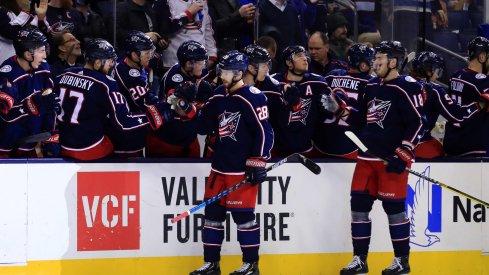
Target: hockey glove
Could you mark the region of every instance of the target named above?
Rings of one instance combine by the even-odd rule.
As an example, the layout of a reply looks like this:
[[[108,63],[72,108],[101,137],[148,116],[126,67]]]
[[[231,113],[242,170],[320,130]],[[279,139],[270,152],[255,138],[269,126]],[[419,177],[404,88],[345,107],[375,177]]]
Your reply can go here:
[[[412,147],[404,144],[399,147],[395,149],[394,155],[388,158],[387,157],[387,162],[386,171],[388,172],[400,174],[404,172],[407,166],[413,162],[414,157],[414,153]]]
[[[207,102],[211,95],[213,91],[214,90],[212,86],[208,81],[202,80],[201,80],[198,85],[197,93],[196,96],[195,100],[200,103],[204,103]]]
[[[182,98],[189,102],[193,102],[195,100],[197,92],[197,88],[195,84],[190,81],[187,81],[182,83],[175,88],[173,92],[177,97]],[[169,93],[170,94],[171,93],[171,89]]]
[[[12,88],[12,84],[9,82],[7,78],[3,78],[5,79],[0,84],[0,113],[2,113],[6,115],[10,110],[14,104],[14,98],[9,94],[13,94],[9,90]]]
[[[42,142],[41,145],[41,150],[43,154],[44,157],[49,157],[53,158],[62,156],[61,155],[61,148],[59,142],[59,133],[55,133],[47,140]]]
[[[284,88],[284,101],[286,106],[290,108],[294,111],[296,111],[300,109],[301,100],[301,94],[299,89],[294,85],[285,85]]]
[[[489,112],[489,94],[484,93],[482,93],[478,100],[478,105],[481,110],[485,110],[485,111]]]
[[[332,113],[337,117],[342,117],[344,114],[347,107],[346,101],[348,97],[347,96],[343,91],[338,89],[334,89],[329,95],[323,94],[321,97],[321,101],[323,109],[328,112]]]
[[[31,95],[23,100],[24,107],[28,110],[30,114],[35,115],[40,115],[52,112],[59,112],[61,109],[60,100],[54,92],[53,94],[51,89],[48,89],[41,93],[38,92]]]
[[[260,183],[264,181],[265,180],[267,176],[266,165],[266,161],[261,158],[248,158],[246,161],[246,176],[251,185],[255,185]]]
[[[163,124],[168,122],[172,120],[173,119],[173,115],[168,105],[162,102],[158,102],[158,103],[146,106],[146,116],[152,129],[155,130],[159,129]]]
[[[190,119],[194,117],[196,115],[197,111],[195,106],[184,98],[181,98],[175,95],[176,94],[171,94],[167,99],[167,103],[169,103],[171,107],[171,109],[175,111],[181,117]]]

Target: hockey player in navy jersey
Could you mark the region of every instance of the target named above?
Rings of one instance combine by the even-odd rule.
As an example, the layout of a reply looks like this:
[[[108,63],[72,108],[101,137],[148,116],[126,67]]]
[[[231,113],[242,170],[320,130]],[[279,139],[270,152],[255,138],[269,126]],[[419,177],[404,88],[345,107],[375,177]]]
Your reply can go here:
[[[147,69],[154,53],[155,47],[150,37],[140,31],[132,31],[126,37],[124,41],[125,57],[122,61],[115,66],[114,71],[115,78],[120,88],[120,92],[128,101],[130,111],[135,112],[144,112],[146,109],[146,105],[150,105],[158,101],[157,95],[151,94],[148,83],[148,73]],[[120,143],[122,145],[117,148],[116,153],[134,157],[142,157],[146,141],[146,135],[127,135],[123,137],[125,141]],[[129,142],[128,138],[134,139]]]
[[[186,82],[197,84],[207,75],[207,71],[206,66],[208,58],[207,52],[203,45],[195,41],[186,41],[178,48],[177,55],[179,62],[170,68],[163,78],[160,87],[160,93],[159,98],[165,99],[176,90],[185,94],[186,100],[191,103],[196,100],[197,90],[191,85],[181,85]],[[180,116],[175,116],[173,120],[166,124],[157,131],[148,135],[147,140],[147,155],[151,157],[200,157],[200,146],[198,141],[196,132],[192,129],[193,123]]]
[[[322,94],[330,94],[330,89],[324,77],[314,74],[308,73],[309,58],[304,47],[300,46],[289,46],[282,52],[282,59],[287,70],[283,73],[271,76],[279,81],[284,91],[284,99],[287,103],[281,110],[270,113],[270,120],[274,122],[275,141],[273,151],[273,156],[284,156],[294,153],[301,153],[311,156],[313,149],[312,139],[316,121],[318,118],[318,112],[322,111],[320,102]],[[289,89],[288,86],[293,86],[298,89],[293,88]]]
[[[0,67],[0,118],[0,158],[19,157],[36,157],[35,143],[23,144],[19,145],[18,142],[21,138],[46,131],[53,132],[54,130],[56,116],[55,111],[59,110],[59,100],[52,91],[53,86],[48,65],[45,61],[47,41],[46,37],[35,27],[27,27],[20,30],[17,36],[13,41],[16,55],[4,61]]]
[[[362,274],[368,272],[367,259],[371,233],[371,222],[369,214],[376,199],[380,199],[388,218],[390,234],[395,256],[391,266],[382,271],[382,275],[395,274],[406,274],[410,272],[409,259],[409,250],[410,222],[406,215],[405,204],[407,189],[408,172],[404,169],[410,166],[414,158],[414,148],[423,134],[423,123],[421,113],[423,93],[423,86],[410,76],[399,75],[398,69],[405,56],[405,48],[397,41],[391,42],[383,41],[375,48],[376,52],[373,66],[377,77],[370,80],[366,87],[357,110],[346,105],[339,96],[334,93],[324,99],[325,108],[333,112],[348,123],[360,128],[360,137],[369,149],[380,157],[387,160],[386,164],[380,159],[359,152],[351,186],[351,201],[352,221],[351,225],[354,254],[353,260],[348,266],[341,270],[340,274]]]
[[[362,97],[366,85],[371,78],[371,67],[375,53],[374,49],[368,47],[362,44],[355,44],[348,50],[347,55],[349,66],[349,70],[339,69],[331,71],[326,77],[328,83],[333,92],[341,92],[348,105],[354,108],[358,108],[358,99]],[[319,112],[314,138],[314,144],[315,148],[322,157],[338,157],[350,159],[356,159],[357,153],[357,147],[344,134],[346,130],[357,132],[357,129],[353,128],[343,120],[331,114]]]
[[[487,75],[489,67],[489,40],[483,37],[476,37],[468,43],[469,64],[467,68],[462,69],[457,72],[451,77],[448,92],[450,96],[457,104],[464,105],[468,105],[479,101],[481,94],[489,92],[489,79]],[[445,152],[449,155],[473,157],[481,156],[485,156],[486,151],[485,146],[485,140],[487,137],[487,130],[486,123],[488,116],[488,112],[478,112],[473,118],[462,125],[455,123],[447,123],[445,129],[444,146]]]
[[[444,152],[442,144],[436,139],[431,136],[431,132],[440,114],[450,122],[460,124],[475,116],[485,105],[484,101],[470,103],[468,106],[461,106],[449,97],[445,89],[441,85],[434,83],[438,78],[442,77],[444,65],[444,61],[442,57],[432,52],[424,51],[417,54],[412,63],[413,72],[410,74],[424,85],[426,93],[426,100],[424,103],[423,112],[426,117],[426,123],[425,132],[419,143],[415,149],[416,158],[424,158],[426,159],[444,156]],[[420,99],[418,99],[413,102],[417,104]]]
[[[172,115],[167,104],[155,103],[146,106],[145,112],[130,113],[126,99],[121,93],[118,84],[110,75],[115,64],[116,56],[114,48],[106,41],[102,39],[95,39],[88,42],[86,46],[85,59],[86,63],[84,68],[77,68],[67,71],[56,78],[55,83],[55,91],[59,94],[62,104],[62,112],[58,117],[60,124],[60,140],[63,156],[83,160],[92,160],[102,158],[111,154],[120,147],[124,147],[124,142],[131,142],[133,135],[145,135],[145,127],[149,124],[155,130],[171,119]]]
[[[209,205],[205,209],[205,221],[203,233],[204,253],[205,265],[189,274],[194,275],[204,274],[211,275],[221,274],[219,265],[221,248],[224,238],[224,222],[226,218],[226,211],[230,211],[234,221],[237,225],[237,234],[243,255],[243,265],[231,274],[236,275],[259,275],[258,263],[259,257],[258,252],[260,244],[260,229],[255,220],[254,210],[256,205],[258,186],[266,177],[266,160],[269,159],[274,135],[271,127],[268,122],[268,109],[265,95],[257,88],[244,84],[243,76],[248,66],[247,58],[243,53],[232,51],[223,56],[219,64],[220,74],[223,84],[219,86],[201,111],[198,117],[201,121],[201,135],[218,128],[218,137],[212,159],[211,172],[205,187],[204,199],[208,199],[248,177],[250,183]]]

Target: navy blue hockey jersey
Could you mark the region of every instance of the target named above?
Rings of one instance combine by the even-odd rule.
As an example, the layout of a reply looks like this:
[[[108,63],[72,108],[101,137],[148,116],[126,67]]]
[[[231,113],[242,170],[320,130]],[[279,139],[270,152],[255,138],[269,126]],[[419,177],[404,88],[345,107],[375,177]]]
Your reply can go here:
[[[126,132],[132,134],[135,130],[139,134],[144,135],[146,126],[148,122],[146,115],[143,113],[130,113],[125,97],[119,92],[119,88],[117,82],[111,77],[96,71],[81,68],[66,71],[55,79],[55,90],[58,94],[61,100],[62,112],[58,117],[60,124],[60,142],[62,146],[68,149],[85,149],[99,142],[109,132],[119,132],[122,138]]]
[[[284,107],[280,112],[271,112],[269,120],[279,122],[274,124],[275,140],[275,148],[279,151],[285,153],[305,152],[312,149],[312,140],[315,126],[321,104],[321,95],[325,93],[330,93],[330,89],[324,77],[315,74],[305,73],[301,82],[289,82],[284,74],[276,74],[272,77],[279,81],[282,88],[287,84],[296,85],[301,92],[300,107],[297,111],[290,110]]]
[[[453,155],[477,154],[482,156],[485,152],[485,141],[484,137],[487,132],[485,129],[485,122],[488,116],[487,112],[479,112],[471,119],[462,125],[451,123],[447,123],[444,141],[444,148],[447,154]],[[455,102],[461,105],[468,105],[479,100],[481,94],[489,92],[489,78],[484,74],[473,71],[467,68],[464,68],[454,74],[450,80],[450,85],[448,93]]]
[[[413,78],[409,76],[402,75],[389,81],[384,81],[377,77],[370,80],[365,89],[364,95],[360,98],[358,111],[353,109],[346,121],[356,127],[361,127],[360,134],[360,138],[371,151],[384,158],[389,157],[393,154],[395,149],[404,143],[414,148],[422,136],[423,132],[423,120],[421,111],[423,106],[424,92],[422,85]],[[359,158],[371,159],[371,157],[360,151]]]
[[[219,86],[203,108],[199,115],[199,126],[204,128],[199,129],[200,134],[207,134],[217,129],[218,137],[214,146],[214,151],[212,159],[212,169],[217,172],[226,173],[234,173],[243,174],[246,168],[245,163],[247,158],[254,157],[262,157],[266,159],[270,159],[270,152],[273,145],[274,133],[268,121],[269,111],[268,113],[267,99],[261,91],[254,87],[245,85],[232,93],[228,93],[224,86]]]
[[[422,110],[426,117],[426,130],[424,135],[422,141],[430,140],[432,138],[431,131],[435,125],[438,118],[440,114],[451,123],[460,124],[469,119],[474,117],[479,111],[478,104],[474,102],[468,105],[464,105],[462,106],[452,100],[443,87],[438,84],[430,82],[431,83],[421,82],[425,87],[427,95],[427,99]]]
[[[147,71],[143,68],[139,70],[131,67],[123,61],[118,63],[115,67],[114,72],[114,76],[120,88],[120,91],[128,101],[129,106],[130,110],[134,112],[138,112],[142,111],[146,109],[145,103],[149,105],[153,103],[157,100],[154,95],[150,94],[148,83],[148,76]]]
[[[18,65],[16,55],[4,61],[0,68],[0,79],[7,79],[10,87],[3,92],[8,95],[13,103],[11,110],[5,115],[1,114],[0,129],[0,151],[10,151],[20,138],[39,133],[43,131],[53,131],[56,117],[54,113],[34,116],[29,114],[21,102],[24,99],[34,93],[42,92],[53,87],[53,83],[50,77],[49,65],[44,61],[38,68],[28,72],[23,69]],[[20,147],[23,148],[29,148],[35,146],[32,144]]]
[[[344,135],[344,131],[352,131],[357,133],[358,129],[356,129],[341,119],[337,118],[332,114],[324,112],[319,112],[315,133],[313,138],[315,147],[324,154],[339,156],[346,155],[356,151],[357,149],[356,145]],[[346,70],[333,70],[326,76],[326,80],[331,89],[342,89],[348,96],[348,105],[358,110],[358,98],[361,97],[368,82],[373,76],[360,73],[350,73]]]

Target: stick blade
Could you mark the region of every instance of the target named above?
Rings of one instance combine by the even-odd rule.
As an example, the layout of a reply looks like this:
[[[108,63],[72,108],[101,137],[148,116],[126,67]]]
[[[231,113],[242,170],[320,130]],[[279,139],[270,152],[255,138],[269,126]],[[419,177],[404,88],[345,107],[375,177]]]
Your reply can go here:
[[[318,165],[313,161],[300,154],[297,154],[299,158],[299,162],[302,164],[309,170],[313,173],[317,175],[318,175],[321,173],[321,169],[319,165]]]
[[[353,132],[349,131],[345,131],[345,135],[362,151],[365,152],[367,152],[368,149],[362,142]]]

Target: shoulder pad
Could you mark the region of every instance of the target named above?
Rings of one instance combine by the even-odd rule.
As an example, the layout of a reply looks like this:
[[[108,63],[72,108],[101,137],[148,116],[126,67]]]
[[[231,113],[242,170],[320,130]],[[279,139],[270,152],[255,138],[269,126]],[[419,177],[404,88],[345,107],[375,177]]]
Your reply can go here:
[[[281,83],[279,81],[274,78],[272,77],[274,76],[269,76],[270,81],[275,85],[279,85]]]
[[[250,92],[254,94],[261,94],[261,91],[255,87],[251,86],[250,85],[249,90]]]
[[[12,71],[12,67],[9,65],[5,65],[0,68],[0,72],[4,73],[8,73],[8,72]]]
[[[417,82],[417,80],[410,76],[405,76],[405,78],[404,79],[408,82]]]
[[[139,71],[140,70],[134,69],[130,69],[129,71],[129,75],[133,77],[139,77],[141,75]]]
[[[183,76],[180,74],[176,74],[172,76],[171,80],[174,82],[182,82],[183,80]]]
[[[475,75],[475,78],[478,79],[485,79],[487,76],[485,74],[479,73]]]
[[[115,80],[112,76],[108,75],[106,75],[107,79],[109,79],[111,81],[115,81]]]

